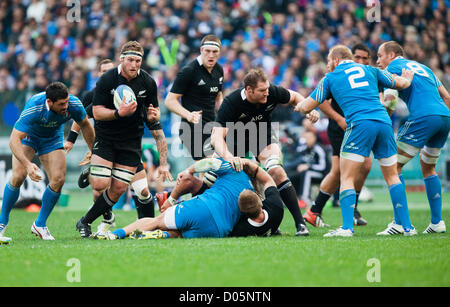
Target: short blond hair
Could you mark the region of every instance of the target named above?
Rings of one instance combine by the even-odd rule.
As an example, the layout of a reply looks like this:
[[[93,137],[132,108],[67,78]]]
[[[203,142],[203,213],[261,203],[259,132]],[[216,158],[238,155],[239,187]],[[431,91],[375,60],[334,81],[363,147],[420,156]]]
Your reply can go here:
[[[133,51],[139,53],[143,56],[144,52],[144,50],[140,43],[136,41],[129,41],[123,45],[120,53],[122,54],[126,52]]]
[[[262,202],[260,198],[255,192],[249,190],[245,190],[240,193],[238,201],[239,208],[241,212],[251,219],[257,218],[262,209]]]
[[[333,47],[330,50],[329,54],[332,59],[336,59],[337,58],[341,60],[349,60],[353,59],[353,55],[352,52],[347,46],[343,45],[337,45]]]

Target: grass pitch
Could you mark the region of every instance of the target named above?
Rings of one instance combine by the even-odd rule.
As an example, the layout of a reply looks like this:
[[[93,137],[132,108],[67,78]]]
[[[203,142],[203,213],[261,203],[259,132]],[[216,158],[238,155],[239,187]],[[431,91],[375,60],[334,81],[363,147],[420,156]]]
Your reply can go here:
[[[420,234],[414,237],[376,237],[376,232],[383,230],[394,217],[387,190],[376,191],[374,202],[360,204],[359,209],[370,225],[356,228],[354,238],[325,238],[321,236],[330,229],[309,227],[311,234],[308,238],[295,237],[294,221],[287,210],[281,228],[283,237],[257,238],[191,239],[98,241],[80,238],[75,228],[76,222],[86,211],[90,205],[91,193],[87,190],[83,193],[71,194],[69,207],[56,207],[49,219],[48,226],[56,240],[52,242],[42,241],[30,233],[30,226],[38,214],[13,209],[6,235],[13,238],[12,244],[0,246],[0,286],[137,286],[174,287],[286,287],[321,286],[450,286],[450,238],[448,234],[421,235],[429,222],[429,211],[425,193],[416,192],[408,194],[411,219]],[[340,209],[328,208],[324,212],[324,220],[335,228],[341,225]],[[115,211],[117,226],[123,226],[136,219],[136,211]],[[443,215],[446,223],[450,228],[448,201],[450,194],[444,193]],[[98,222],[92,226],[95,231]]]

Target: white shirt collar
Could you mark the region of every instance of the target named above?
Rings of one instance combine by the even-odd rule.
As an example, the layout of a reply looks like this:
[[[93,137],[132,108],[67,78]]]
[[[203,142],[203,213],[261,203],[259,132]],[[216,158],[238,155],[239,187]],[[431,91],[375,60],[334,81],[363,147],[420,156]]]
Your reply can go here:
[[[118,73],[120,76],[121,72],[121,65],[123,64],[119,64],[117,68],[118,69]],[[140,68],[137,73],[139,76],[140,72]]]
[[[200,66],[202,66],[203,65],[201,57],[201,55],[200,55],[196,58]]]
[[[260,223],[254,221],[249,218],[248,220],[249,224],[255,227],[260,227],[264,225],[268,220],[269,216],[266,210],[263,209],[263,212],[265,216],[264,221]]]
[[[338,65],[349,63],[353,63],[355,61],[351,60],[342,60]]]
[[[241,96],[242,100],[246,100],[247,98],[245,93],[245,89],[244,87],[241,91]]]

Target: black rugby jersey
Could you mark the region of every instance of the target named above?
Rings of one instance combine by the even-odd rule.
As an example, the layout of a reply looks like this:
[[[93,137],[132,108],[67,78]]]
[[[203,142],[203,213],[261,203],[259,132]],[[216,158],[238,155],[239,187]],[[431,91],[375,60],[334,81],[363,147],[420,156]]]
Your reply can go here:
[[[245,124],[249,122],[271,122],[271,113],[272,113],[277,104],[285,104],[289,102],[290,98],[290,94],[288,90],[280,86],[270,84],[269,91],[269,95],[265,104],[253,104],[247,101],[244,88],[237,89],[225,97],[219,110],[215,121],[225,128],[227,122],[233,122],[231,123],[241,122]]]
[[[177,74],[170,92],[177,94],[182,94],[181,101],[182,106],[190,112],[202,110],[202,120],[204,123],[213,121],[215,117],[215,104],[218,93],[222,91],[224,73],[221,65],[216,63],[210,74],[208,71],[202,64],[200,56],[181,69]]]
[[[116,140],[133,139],[142,137],[144,130],[144,124],[146,121],[146,110],[151,103],[155,107],[159,106],[157,95],[157,86],[155,81],[148,73],[141,69],[138,73],[137,77],[129,81],[120,74],[121,64],[117,68],[109,70],[101,76],[96,85],[94,91],[93,106],[102,105],[109,109],[115,110],[113,99],[114,95],[114,91],[119,85],[124,84],[129,86],[135,94],[138,106],[136,110],[132,115],[109,121],[95,121],[95,127],[96,135],[104,138]]]
[[[262,209],[266,211],[266,220],[262,223],[258,224],[255,222],[242,215],[233,229],[229,236],[235,237],[250,236],[268,236],[277,231],[280,225],[283,218],[284,212],[283,203],[281,199],[280,195],[276,187],[269,187],[264,191],[265,196]]]

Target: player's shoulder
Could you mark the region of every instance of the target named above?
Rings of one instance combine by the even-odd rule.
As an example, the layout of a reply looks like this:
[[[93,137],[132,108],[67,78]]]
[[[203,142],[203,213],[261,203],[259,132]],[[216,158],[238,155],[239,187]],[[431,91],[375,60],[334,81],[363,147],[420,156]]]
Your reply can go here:
[[[242,104],[243,101],[246,100],[246,97],[244,88],[240,88],[236,89],[231,92],[225,97],[223,102],[225,102],[231,104]]]
[[[151,74],[146,71],[142,69],[141,69],[138,77],[142,79],[142,81],[148,84],[155,85],[156,87],[156,82],[154,78],[151,75]]]
[[[46,100],[46,92],[40,92],[34,95],[29,98],[26,104],[26,108],[28,106],[33,106],[41,104],[45,104]]]

